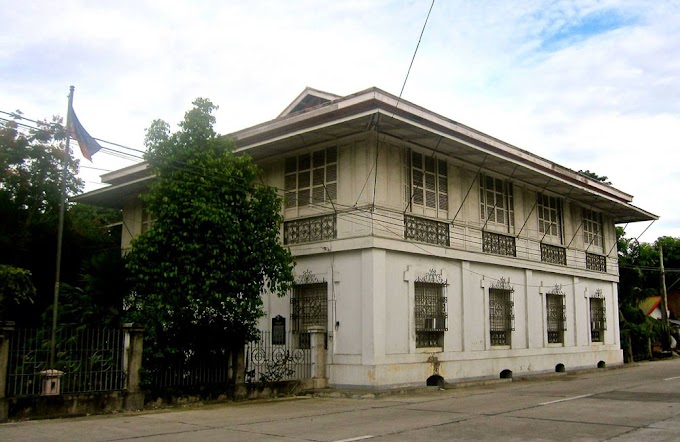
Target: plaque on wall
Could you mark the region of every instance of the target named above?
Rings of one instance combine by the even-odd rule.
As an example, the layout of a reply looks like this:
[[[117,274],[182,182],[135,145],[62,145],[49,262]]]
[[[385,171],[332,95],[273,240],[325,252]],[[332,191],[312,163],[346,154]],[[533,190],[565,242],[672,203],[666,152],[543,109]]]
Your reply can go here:
[[[285,318],[280,315],[275,316],[277,317],[272,318],[272,333],[271,338],[272,340],[271,345],[286,345],[286,322]]]

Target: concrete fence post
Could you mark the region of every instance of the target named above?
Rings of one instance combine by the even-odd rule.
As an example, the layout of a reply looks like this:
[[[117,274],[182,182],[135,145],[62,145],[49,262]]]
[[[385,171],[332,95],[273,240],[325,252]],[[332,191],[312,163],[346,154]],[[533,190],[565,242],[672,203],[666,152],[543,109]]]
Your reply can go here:
[[[131,323],[127,323],[122,326],[125,334],[125,342],[127,345],[125,358],[126,364],[125,370],[127,374],[126,383],[126,389],[124,403],[125,410],[135,410],[144,408],[144,394],[141,390],[140,385],[140,371],[142,364],[144,328],[138,324]]]
[[[247,399],[248,395],[248,391],[245,382],[245,342],[240,342],[235,351],[234,356],[234,400],[239,401]]]
[[[5,322],[0,321],[0,423],[7,422],[9,411],[9,403],[6,395],[6,391],[9,363],[9,351],[11,334],[14,330],[14,322],[7,321]]]
[[[311,326],[307,329],[310,334],[310,340],[312,364],[312,372],[313,388],[326,388],[328,385],[328,379],[326,375],[326,361],[325,338],[325,328],[321,326]]]

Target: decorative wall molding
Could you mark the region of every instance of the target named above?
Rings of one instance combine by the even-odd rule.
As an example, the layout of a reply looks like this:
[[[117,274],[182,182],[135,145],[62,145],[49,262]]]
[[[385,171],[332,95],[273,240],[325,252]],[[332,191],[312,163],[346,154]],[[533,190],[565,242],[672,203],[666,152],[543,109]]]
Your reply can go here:
[[[514,292],[514,287],[510,284],[510,280],[508,277],[507,281],[504,277],[499,278],[494,284],[492,284],[490,288],[494,289],[503,290],[508,290],[512,292]]]
[[[554,295],[565,296],[565,294],[562,289],[562,284],[555,284],[553,288],[550,291],[546,292],[546,293]]]
[[[604,295],[603,294],[602,289],[598,288],[598,290],[597,288],[592,296],[591,294],[591,298],[604,299]]]
[[[313,274],[309,269],[305,269],[296,279],[296,284],[307,284],[322,283],[326,280],[322,278],[321,280],[318,279],[315,274]]]
[[[437,273],[435,269],[430,269],[424,276],[420,276],[415,279],[415,282],[438,284],[448,286],[448,281],[442,277],[443,272]]]

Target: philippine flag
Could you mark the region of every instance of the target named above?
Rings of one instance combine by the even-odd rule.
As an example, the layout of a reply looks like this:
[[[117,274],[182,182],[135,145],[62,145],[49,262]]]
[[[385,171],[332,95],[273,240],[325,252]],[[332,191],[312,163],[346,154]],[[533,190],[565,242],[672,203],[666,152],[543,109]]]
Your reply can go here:
[[[91,161],[92,161],[91,156],[100,150],[101,148],[100,144],[86,131],[79,121],[72,107],[70,110],[68,132],[70,137],[77,141],[84,157]]]

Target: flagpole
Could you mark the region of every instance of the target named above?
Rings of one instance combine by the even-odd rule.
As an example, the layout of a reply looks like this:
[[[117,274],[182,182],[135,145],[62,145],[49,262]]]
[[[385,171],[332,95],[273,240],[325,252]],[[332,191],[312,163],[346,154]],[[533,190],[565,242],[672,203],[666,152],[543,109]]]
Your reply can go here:
[[[56,264],[56,275],[55,279],[52,318],[50,353],[50,368],[55,368],[56,338],[57,322],[58,304],[60,285],[60,279],[61,261],[65,211],[66,201],[66,184],[68,173],[68,165],[70,157],[70,140],[69,131],[74,91],[74,86],[70,86],[70,91],[68,97],[68,107],[66,121],[66,130],[65,153],[62,163],[61,197],[59,215],[57,241]]]

